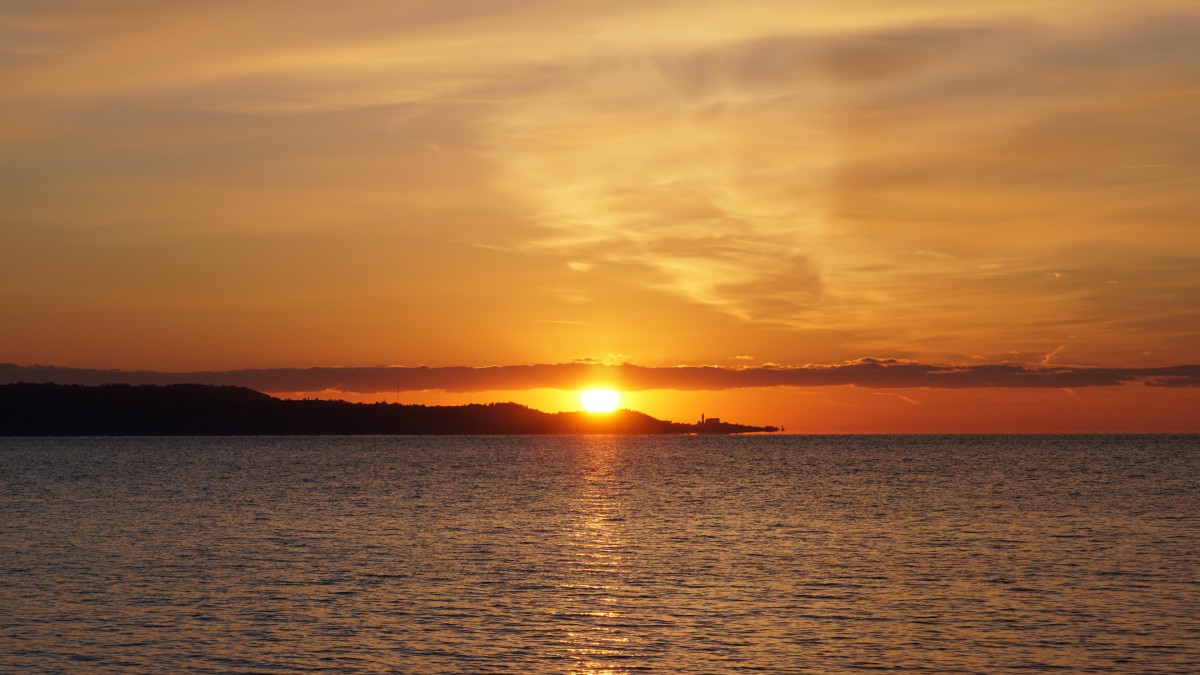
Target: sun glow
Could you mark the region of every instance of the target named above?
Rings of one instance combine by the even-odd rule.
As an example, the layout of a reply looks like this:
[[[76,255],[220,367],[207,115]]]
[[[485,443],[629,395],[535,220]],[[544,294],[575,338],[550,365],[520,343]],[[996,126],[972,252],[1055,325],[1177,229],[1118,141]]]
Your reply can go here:
[[[611,389],[588,389],[581,392],[580,398],[583,408],[590,413],[607,413],[615,411],[619,404],[619,394],[615,391]]]

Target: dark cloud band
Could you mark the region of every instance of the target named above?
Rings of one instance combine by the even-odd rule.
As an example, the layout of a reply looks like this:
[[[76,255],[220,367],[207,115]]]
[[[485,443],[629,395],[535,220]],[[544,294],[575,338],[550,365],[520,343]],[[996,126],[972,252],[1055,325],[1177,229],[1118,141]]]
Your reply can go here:
[[[630,391],[657,389],[690,390],[718,390],[740,388],[849,386],[872,388],[1070,388],[1140,384],[1162,387],[1200,387],[1200,364],[1144,368],[1034,367],[1010,364],[962,366],[867,358],[841,364],[786,367],[727,368],[711,366],[651,367],[578,363],[481,367],[333,367],[184,372],[122,371],[0,364],[0,383],[29,382],[50,382],[93,385],[111,383],[149,384],[196,383],[243,386],[270,393],[336,391],[351,393],[434,390],[469,392],[550,388],[570,390],[602,385]]]

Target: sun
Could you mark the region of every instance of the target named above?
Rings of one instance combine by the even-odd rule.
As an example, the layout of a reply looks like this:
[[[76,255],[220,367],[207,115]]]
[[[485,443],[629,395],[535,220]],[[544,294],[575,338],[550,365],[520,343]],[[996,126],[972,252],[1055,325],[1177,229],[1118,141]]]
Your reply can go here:
[[[588,389],[582,391],[580,395],[583,408],[590,413],[609,413],[615,411],[619,404],[619,395],[615,390],[609,389]]]

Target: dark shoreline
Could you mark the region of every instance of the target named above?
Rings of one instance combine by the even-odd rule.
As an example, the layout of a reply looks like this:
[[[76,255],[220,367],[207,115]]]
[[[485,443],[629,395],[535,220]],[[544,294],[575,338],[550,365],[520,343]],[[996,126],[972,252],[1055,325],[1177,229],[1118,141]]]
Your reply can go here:
[[[460,406],[433,406],[380,403],[354,403],[332,400],[286,400],[241,387],[189,384],[167,385],[108,385],[96,386],[18,383],[0,386],[0,436],[224,436],[247,435],[477,435],[600,434],[730,434],[778,431],[775,427],[760,427],[720,422],[689,424],[659,420],[636,411],[622,410],[606,414],[575,412],[546,413],[515,403],[472,404]]]

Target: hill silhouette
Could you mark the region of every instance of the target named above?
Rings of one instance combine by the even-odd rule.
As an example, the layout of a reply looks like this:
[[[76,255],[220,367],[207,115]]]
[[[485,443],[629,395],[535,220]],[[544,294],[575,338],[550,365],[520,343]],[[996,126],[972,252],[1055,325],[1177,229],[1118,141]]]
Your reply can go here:
[[[770,431],[778,429],[717,422],[686,424],[660,420],[636,411],[623,410],[605,414],[574,412],[547,413],[514,403],[473,404],[460,406],[439,406],[353,403],[333,400],[286,400],[241,387],[184,384],[174,385],[109,385],[95,386],[21,383],[0,386],[0,436],[301,435],[426,434],[561,434],[584,433],[640,434],[725,434]]]

